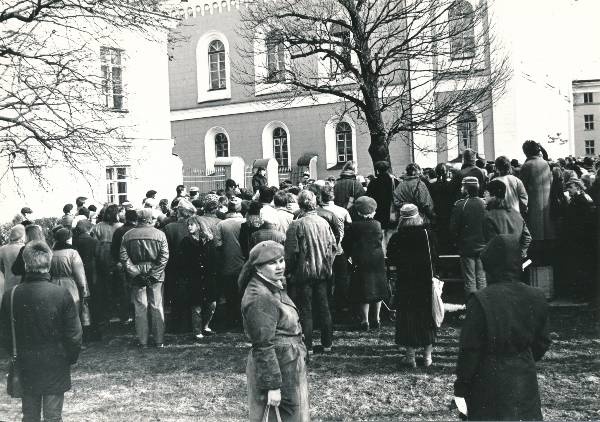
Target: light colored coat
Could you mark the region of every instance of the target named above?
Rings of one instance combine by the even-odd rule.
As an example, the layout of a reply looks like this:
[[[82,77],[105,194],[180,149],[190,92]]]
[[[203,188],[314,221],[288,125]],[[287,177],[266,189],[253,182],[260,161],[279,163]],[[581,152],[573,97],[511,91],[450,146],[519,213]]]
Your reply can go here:
[[[54,250],[50,268],[51,280],[52,283],[65,287],[71,294],[78,309],[81,297],[89,297],[89,292],[88,285],[86,280],[84,266],[79,254],[75,249],[67,248],[66,249]]]
[[[522,165],[520,172],[520,177],[524,185],[528,195],[528,210],[526,222],[532,236],[533,240],[547,240],[556,238],[555,230],[550,217],[550,191],[552,180],[552,176],[550,168],[547,162],[542,157],[536,156],[528,158],[526,162]]]
[[[21,279],[21,275],[16,275],[12,272],[11,268],[19,252],[24,245],[23,241],[17,241],[0,247],[0,299],[2,296],[4,291],[9,291],[14,286],[20,283]]]

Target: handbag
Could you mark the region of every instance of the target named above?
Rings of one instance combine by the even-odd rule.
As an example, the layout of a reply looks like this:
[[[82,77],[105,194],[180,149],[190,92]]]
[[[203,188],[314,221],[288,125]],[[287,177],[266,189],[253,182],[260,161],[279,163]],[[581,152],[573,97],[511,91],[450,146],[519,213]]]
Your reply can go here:
[[[263,415],[262,422],[268,422],[269,418],[269,412],[271,407],[274,407],[277,420],[277,422],[282,422],[281,416],[280,414],[279,407],[277,406],[272,406],[268,404],[267,404],[264,411]]]
[[[17,398],[22,398],[23,396],[22,376],[20,367],[17,360],[17,348],[13,306],[14,300],[14,292],[18,286],[16,286],[11,290],[10,303],[10,313],[13,348],[8,370],[7,379],[7,392],[10,397]]]
[[[84,297],[81,302],[81,306],[80,315],[81,324],[83,327],[87,327],[91,325],[91,316],[89,306],[89,305]]]
[[[439,328],[443,321],[445,313],[444,304],[442,298],[443,288],[444,282],[434,276],[432,264],[431,250],[430,250],[428,233],[425,231],[427,240],[429,259],[430,257],[430,265],[432,277],[432,286],[431,290],[432,300],[432,315],[435,325]]]

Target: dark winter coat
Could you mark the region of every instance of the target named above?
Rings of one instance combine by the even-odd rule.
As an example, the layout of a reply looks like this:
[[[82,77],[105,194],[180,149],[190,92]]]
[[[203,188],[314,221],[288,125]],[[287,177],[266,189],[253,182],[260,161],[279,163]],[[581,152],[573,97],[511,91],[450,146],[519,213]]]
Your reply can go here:
[[[181,265],[180,269],[182,276],[178,282],[182,282],[186,284],[191,297],[190,305],[201,305],[205,301],[211,302],[216,300],[217,294],[217,261],[216,250],[213,240],[205,243],[188,235],[182,239],[181,243],[178,248],[181,252]]]
[[[485,246],[484,227],[486,212],[486,206],[484,200],[478,197],[472,197],[458,200],[453,208],[450,225],[450,232],[454,235],[460,256],[472,257],[476,257]]]
[[[70,366],[77,361],[81,346],[82,330],[78,313],[71,294],[63,287],[50,283],[50,274],[27,273],[22,283],[18,285],[14,295],[14,313],[17,342],[18,363],[22,369],[23,385],[26,395],[59,395],[71,388]],[[10,292],[4,295],[0,309],[0,343],[7,352],[12,354],[12,342],[10,318]]]
[[[382,232],[380,222],[373,220],[364,220],[360,221],[354,221],[346,232],[342,242],[342,246],[347,256],[352,257],[352,263],[350,295],[353,301],[359,303],[369,303],[387,299],[389,295],[386,274],[384,253],[382,247]]]
[[[379,222],[384,229],[391,228],[390,223],[390,210],[393,200],[393,193],[399,182],[399,181],[387,174],[384,174],[379,176],[370,182],[367,188],[366,194],[372,198],[377,202],[377,208],[375,214],[374,219]],[[395,227],[397,223],[391,226]]]
[[[535,362],[544,355],[550,344],[548,329],[548,307],[542,291],[519,282],[521,267],[519,237],[514,235],[499,235],[491,241],[481,255],[487,275],[488,287],[474,293],[469,300],[467,315],[461,332],[459,352],[454,389],[455,396],[464,397],[467,402],[469,418],[473,420],[542,420]]]
[[[486,177],[483,170],[472,164],[467,165],[463,164],[463,166],[460,171],[455,174],[450,183],[453,187],[454,196],[454,200],[460,199],[461,194],[462,180],[466,177],[475,177],[478,179],[479,187],[479,196],[482,197],[486,188]]]
[[[556,238],[555,228],[550,215],[550,194],[552,182],[552,175],[548,163],[538,156],[533,156],[528,158],[521,168],[520,177],[524,185],[528,195],[528,201],[527,224],[532,236],[534,240],[544,240]]]
[[[484,227],[484,235],[486,244],[497,235],[504,234],[513,234],[519,236],[520,240],[520,248],[522,257],[526,257],[528,249],[532,239],[526,224],[519,212],[511,208],[507,210],[503,208],[490,208],[488,204],[488,209],[485,220]]]
[[[95,253],[97,246],[98,240],[92,237],[87,233],[82,233],[78,236],[78,240],[74,246],[79,254],[84,267],[85,277],[92,292],[96,284],[96,258]],[[118,259],[118,254],[116,258]]]
[[[252,184],[253,192],[257,192],[262,186],[267,186],[268,182],[266,176],[261,175],[257,173],[253,175],[252,180]]]
[[[136,227],[134,223],[126,222],[123,226],[117,228],[113,234],[111,245],[111,253],[112,257],[115,262],[119,262],[120,256],[120,248],[123,236],[127,232],[132,229]]]
[[[399,211],[403,205],[408,203],[416,205],[419,209],[419,213],[423,218],[426,224],[430,223],[434,218],[434,205],[426,184],[419,176],[408,176],[403,178],[396,188],[393,195],[395,208]]]
[[[431,232],[423,226],[415,226],[411,227],[399,227],[399,231],[392,236],[387,247],[387,255],[389,264],[396,267],[396,328],[395,339],[397,344],[412,347],[426,346],[433,343],[435,339],[436,329],[432,314],[432,264],[435,269],[435,263],[437,256],[436,244]]]
[[[352,197],[356,199],[361,196],[365,195],[365,191],[361,183],[357,180],[354,172],[344,171],[334,185],[334,204],[346,208],[348,207],[349,198]]]

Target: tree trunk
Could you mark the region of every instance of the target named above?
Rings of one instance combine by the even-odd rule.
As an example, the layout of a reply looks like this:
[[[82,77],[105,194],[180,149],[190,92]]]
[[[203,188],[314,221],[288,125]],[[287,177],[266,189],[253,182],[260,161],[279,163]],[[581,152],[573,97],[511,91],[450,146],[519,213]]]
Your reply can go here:
[[[384,161],[388,162],[391,167],[391,160],[389,152],[388,146],[385,140],[385,135],[381,134],[371,134],[371,142],[368,151],[374,165],[377,161]]]

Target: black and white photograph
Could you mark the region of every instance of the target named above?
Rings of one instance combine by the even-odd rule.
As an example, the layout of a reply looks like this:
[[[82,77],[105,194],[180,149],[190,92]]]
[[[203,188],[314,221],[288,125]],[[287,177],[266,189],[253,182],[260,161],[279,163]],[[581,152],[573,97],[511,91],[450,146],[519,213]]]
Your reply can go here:
[[[600,177],[600,0],[1,0],[0,11],[0,382],[0,422],[240,421],[263,422],[354,421],[585,421],[600,420]]]

